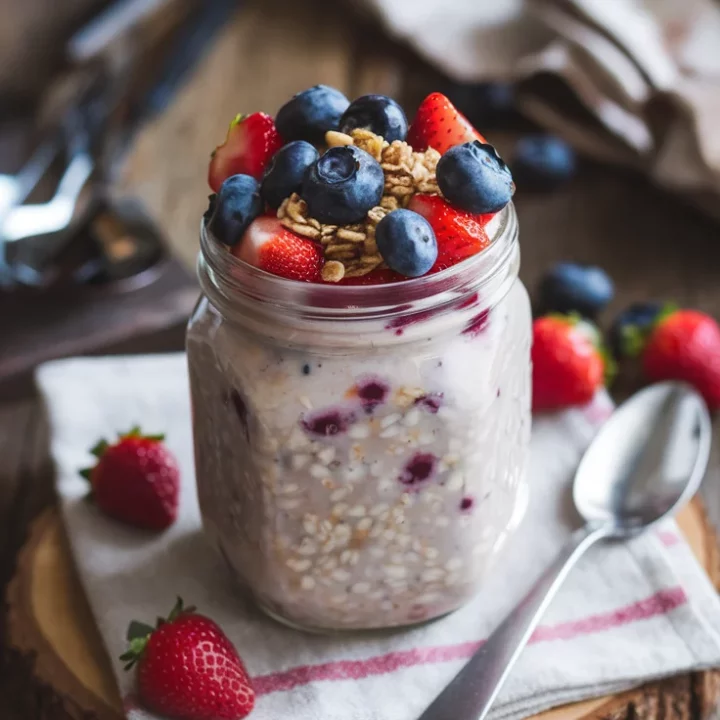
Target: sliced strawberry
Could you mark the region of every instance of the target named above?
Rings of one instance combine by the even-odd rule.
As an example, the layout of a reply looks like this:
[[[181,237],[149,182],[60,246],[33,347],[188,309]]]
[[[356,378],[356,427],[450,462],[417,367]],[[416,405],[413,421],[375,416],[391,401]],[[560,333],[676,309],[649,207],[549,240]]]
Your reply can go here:
[[[265,113],[257,112],[248,116],[238,115],[231,122],[225,142],[216,148],[211,157],[208,173],[208,182],[213,191],[217,192],[225,179],[236,174],[246,174],[260,180],[267,165],[272,157],[283,144],[273,119]]]
[[[435,273],[448,268],[480,252],[491,243],[484,227],[493,215],[474,215],[454,208],[438,196],[416,194],[411,198],[408,208],[426,218],[435,232],[438,248],[438,258],[429,273]]]
[[[429,95],[423,100],[409,129],[407,136],[407,142],[417,151],[424,151],[430,146],[442,154],[453,146],[476,140],[486,143],[486,139],[476,130],[465,116],[457,110],[447,97],[440,93],[436,92]]]
[[[262,216],[253,221],[238,244],[232,248],[233,254],[240,259],[269,273],[293,280],[312,282],[320,280],[320,271],[323,265],[323,253],[319,245],[292,232],[283,226],[277,218]]]

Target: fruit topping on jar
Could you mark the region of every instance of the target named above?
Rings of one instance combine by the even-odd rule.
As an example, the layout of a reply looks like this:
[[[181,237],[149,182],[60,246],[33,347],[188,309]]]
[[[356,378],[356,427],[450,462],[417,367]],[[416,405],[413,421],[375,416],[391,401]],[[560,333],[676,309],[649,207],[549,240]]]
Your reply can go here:
[[[265,171],[261,187],[261,194],[264,201],[272,208],[277,209],[286,198],[301,191],[304,176],[308,168],[319,159],[319,153],[314,146],[304,140],[292,141],[284,146],[274,155]]]
[[[437,258],[429,272],[440,272],[480,252],[490,245],[490,240],[485,230],[485,226],[490,218],[486,215],[474,215],[455,208],[439,196],[417,194],[410,200],[409,209],[423,216],[432,227],[436,237],[438,253]]]
[[[283,143],[272,118],[265,113],[257,112],[246,117],[239,114],[231,122],[225,142],[216,148],[211,157],[208,174],[208,182],[213,191],[218,192],[222,183],[232,175],[247,174],[259,181],[269,161],[281,147]]]
[[[320,246],[287,230],[276,217],[259,217],[250,225],[241,242],[233,247],[232,253],[241,260],[266,272],[288,279],[300,281],[318,281],[323,263],[322,252]]]
[[[223,182],[217,195],[211,196],[210,205],[207,215],[207,227],[216,239],[228,246],[235,246],[241,239],[253,220],[261,214],[263,207],[259,192],[258,182],[250,175],[238,174],[230,177]]]
[[[438,184],[445,198],[455,207],[474,214],[496,213],[509,203],[514,191],[514,185],[510,171],[493,146],[477,140],[450,148],[439,160],[436,171]]]
[[[339,127],[341,133],[348,134],[357,129],[364,129],[383,137],[385,141],[390,143],[396,140],[405,141],[408,130],[408,123],[404,112],[399,104],[393,99],[383,95],[365,95],[353,101],[342,116]]]
[[[347,98],[338,90],[325,85],[317,85],[297,94],[278,110],[276,118],[277,128],[285,141],[304,140],[314,143],[322,143],[326,132],[338,129],[340,119],[350,104]]]
[[[365,95],[351,102],[339,91],[321,84],[298,94],[282,107],[274,120],[261,112],[233,121],[225,143],[216,149],[210,162],[209,183],[216,192],[205,215],[208,231],[239,259],[269,273],[293,280],[348,285],[374,285],[398,282],[445,270],[483,251],[491,243],[485,225],[510,202],[515,187],[509,170],[496,151],[444,95],[434,92],[422,102],[410,127],[399,103],[384,95]]]
[[[478,140],[482,143],[487,143],[485,139],[443,94],[435,92],[431,94],[423,100],[409,129],[407,141],[416,151],[423,151],[430,147],[443,154],[453,147],[461,144]]]
[[[407,209],[400,209],[387,215],[376,226],[376,241],[378,249],[389,268],[407,277],[417,277],[426,274],[433,266],[437,260],[438,252],[436,237],[431,225],[422,215]]]
[[[379,204],[383,194],[384,174],[380,164],[368,153],[354,145],[347,145],[330,148],[315,162],[309,168],[304,177],[302,187],[302,197],[307,203],[309,215],[322,223],[340,225],[362,222],[368,211]]]

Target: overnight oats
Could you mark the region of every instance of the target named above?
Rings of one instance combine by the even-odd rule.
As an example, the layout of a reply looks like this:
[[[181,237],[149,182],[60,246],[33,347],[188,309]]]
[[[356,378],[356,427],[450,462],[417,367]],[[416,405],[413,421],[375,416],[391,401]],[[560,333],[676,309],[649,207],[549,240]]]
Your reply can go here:
[[[187,339],[199,500],[206,532],[235,574],[267,613],[290,625],[313,630],[353,630],[408,625],[444,615],[470,600],[523,515],[526,501],[525,470],[530,428],[530,306],[518,276],[519,252],[511,175],[495,151],[443,97],[436,93],[424,100],[410,129],[398,104],[383,96],[365,96],[350,104],[338,91],[318,85],[294,97],[273,119],[260,113],[236,120],[211,161],[210,183],[215,191],[202,225],[199,271],[203,294],[190,322]]]

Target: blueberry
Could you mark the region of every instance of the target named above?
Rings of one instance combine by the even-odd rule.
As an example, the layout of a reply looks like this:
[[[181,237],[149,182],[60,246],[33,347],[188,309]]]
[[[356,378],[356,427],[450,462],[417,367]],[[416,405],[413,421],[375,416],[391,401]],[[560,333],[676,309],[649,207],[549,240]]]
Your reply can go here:
[[[235,245],[240,239],[251,222],[262,212],[263,206],[259,191],[259,185],[253,177],[241,173],[230,177],[225,180],[216,196],[212,197],[206,218],[207,228],[217,240],[229,246]]]
[[[575,174],[577,163],[575,152],[568,144],[559,138],[547,135],[531,135],[518,140],[511,165],[519,188],[536,189],[551,189],[558,186],[569,179]]]
[[[407,277],[418,277],[428,272],[436,261],[438,253],[437,241],[432,227],[426,219],[417,213],[406,209],[399,209],[386,215],[377,225],[375,238],[379,252],[390,269]]]
[[[264,200],[273,208],[278,208],[284,200],[295,192],[300,192],[304,175],[308,167],[319,158],[319,154],[315,147],[306,141],[298,140],[289,143],[281,148],[272,158],[264,174],[261,187],[261,194]]]
[[[383,95],[376,95],[372,94],[363,96],[353,101],[340,119],[339,128],[341,132],[349,134],[355,129],[362,128],[381,136],[388,142],[396,140],[405,141],[408,129],[408,123],[404,112],[399,104],[393,99]]]
[[[295,95],[292,99],[280,108],[275,119],[277,129],[284,141],[299,140],[305,140],[318,144],[322,143],[326,132],[330,130],[337,130],[341,117],[349,105],[348,99],[337,89],[324,85],[317,85]]]
[[[301,193],[308,206],[310,216],[323,223],[332,224],[346,224],[359,222],[364,219],[368,210],[379,204],[382,197],[384,184],[384,174],[380,166],[374,158],[366,152],[354,146],[343,146],[329,149],[306,171]]]
[[[474,141],[450,148],[439,160],[436,172],[438,185],[446,198],[452,205],[472,213],[493,213],[499,211],[511,200],[514,189],[512,176],[507,166],[492,145]]]
[[[558,263],[543,276],[539,288],[539,303],[541,313],[556,312],[562,313],[576,312],[585,317],[593,318],[612,300],[614,293],[614,283],[603,270],[597,267],[580,265],[572,263]]]
[[[657,302],[638,302],[632,304],[620,313],[613,322],[609,332],[609,343],[613,354],[619,357],[631,356],[637,353],[643,336],[653,325],[664,308],[664,304]]]

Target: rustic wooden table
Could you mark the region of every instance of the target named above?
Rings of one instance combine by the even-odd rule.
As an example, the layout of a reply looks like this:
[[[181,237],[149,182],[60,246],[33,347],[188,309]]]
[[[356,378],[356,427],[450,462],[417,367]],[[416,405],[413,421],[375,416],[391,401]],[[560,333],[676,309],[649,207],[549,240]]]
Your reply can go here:
[[[368,91],[384,92],[403,98],[410,112],[427,89],[436,87],[440,79],[419,61],[382,38],[372,24],[347,14],[330,1],[257,0],[245,4],[169,111],[142,133],[128,162],[121,188],[138,194],[145,201],[173,242],[176,252],[190,264],[195,256],[197,223],[206,201],[205,169],[209,149],[222,139],[229,119],[237,112],[258,109],[274,112],[291,93],[318,82],[334,85],[353,97]],[[521,277],[531,289],[544,269],[559,258],[596,263],[606,268],[617,282],[617,296],[606,317],[634,299],[669,298],[720,316],[720,227],[648,184],[641,178],[603,166],[585,165],[572,183],[552,195],[517,195],[523,258]],[[47,427],[38,397],[31,395],[0,406],[0,591],[7,583],[31,519],[53,502],[52,471],[47,450]],[[710,680],[707,674],[696,674],[653,686],[622,714],[627,717],[698,718],[707,705]],[[0,714],[9,720],[65,716],[48,688],[39,687],[30,677],[28,662],[10,654],[0,669]],[[708,483],[720,484],[720,468],[715,458]],[[0,650],[5,632],[0,621]],[[502,138],[501,149],[513,140]],[[626,379],[622,393],[633,383]]]

